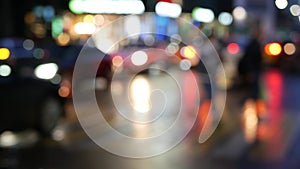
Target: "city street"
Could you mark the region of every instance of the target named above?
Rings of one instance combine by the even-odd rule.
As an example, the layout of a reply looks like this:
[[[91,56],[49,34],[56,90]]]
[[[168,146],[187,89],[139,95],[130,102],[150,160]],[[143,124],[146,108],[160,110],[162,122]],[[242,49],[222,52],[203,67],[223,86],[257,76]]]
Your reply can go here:
[[[23,2],[15,0],[0,0],[0,19],[2,23],[0,30],[0,169],[174,169],[300,169],[300,0],[107,0],[27,0]]]
[[[218,128],[208,140],[202,144],[198,143],[199,132],[201,128],[201,116],[205,116],[206,95],[203,89],[199,90],[201,98],[197,120],[191,131],[176,147],[158,156],[148,158],[136,159],[121,157],[110,153],[100,147],[87,136],[78,122],[71,104],[67,105],[69,111],[66,118],[61,121],[59,126],[55,129],[51,138],[43,138],[39,136],[34,136],[34,131],[23,134],[23,140],[27,140],[27,143],[20,143],[17,147],[7,148],[1,148],[0,155],[0,168],[11,168],[30,169],[37,168],[50,169],[113,168],[174,168],[178,169],[189,168],[229,169],[262,168],[280,169],[285,168],[293,169],[299,168],[300,153],[298,143],[300,139],[299,94],[300,79],[298,75],[285,74],[277,69],[271,69],[265,71],[261,76],[260,86],[263,99],[259,101],[253,111],[257,111],[257,117],[246,113],[250,109],[255,107],[254,103],[245,98],[247,89],[240,87],[234,87],[228,91],[225,110]],[[164,96],[154,93],[150,104],[155,108],[154,104],[165,103],[165,110],[162,115],[158,116],[157,122],[141,127],[142,124],[128,122],[121,116],[112,103],[112,96],[109,90],[97,90],[96,95],[100,109],[107,122],[120,132],[126,135],[134,137],[148,137],[158,134],[169,126],[177,113],[180,100],[178,87],[182,86],[183,91],[182,102],[184,113],[189,113],[199,104],[193,83],[194,75],[186,72],[173,69],[169,70],[184,80],[186,83],[177,83],[168,75],[164,73],[157,73],[153,75],[140,74],[130,84],[134,84],[136,79],[143,89],[134,91],[145,91],[155,89],[159,89],[164,92]],[[149,93],[140,93],[133,97],[139,97],[137,101],[133,98],[131,110],[124,104],[122,111],[127,112],[142,111],[156,113],[159,109],[154,110],[141,102],[150,100],[143,100]],[[96,134],[101,138],[109,141],[112,145],[121,149],[128,146],[138,152],[143,150],[136,150],[120,140],[114,140],[110,132],[100,129]],[[129,81],[120,79],[112,84],[114,93],[121,96],[124,89],[130,95],[130,88],[121,88]],[[134,107],[134,101],[138,102],[141,107]],[[192,118],[183,122],[193,122]],[[164,142],[154,144],[159,147]],[[247,120],[253,122],[248,125]],[[118,96],[125,99],[126,97]]]

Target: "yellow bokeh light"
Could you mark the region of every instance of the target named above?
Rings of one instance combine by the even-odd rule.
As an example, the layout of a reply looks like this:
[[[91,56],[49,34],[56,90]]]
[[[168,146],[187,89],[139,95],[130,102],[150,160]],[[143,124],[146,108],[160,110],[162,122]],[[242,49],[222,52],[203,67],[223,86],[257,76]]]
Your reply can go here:
[[[0,60],[5,60],[9,58],[10,54],[10,53],[9,49],[5,48],[0,48]]]
[[[181,55],[186,58],[191,59],[195,57],[196,55],[196,51],[194,47],[192,46],[185,46],[187,47],[183,47],[181,50]]]
[[[95,19],[93,15],[87,15],[83,17],[83,22],[90,23],[95,23]]]
[[[264,49],[266,54],[268,55],[275,56],[279,55],[282,51],[282,48],[280,44],[278,43],[274,43],[276,42],[268,44],[264,47],[266,48]]]
[[[279,55],[281,53],[282,49],[281,45],[277,43],[272,43],[271,45],[270,43],[269,49],[271,54],[274,55]]]
[[[255,102],[252,100],[246,100],[246,102],[244,106],[243,115],[243,121],[245,137],[246,141],[250,143],[254,143],[252,142],[255,141],[258,127],[258,119],[256,107]]]

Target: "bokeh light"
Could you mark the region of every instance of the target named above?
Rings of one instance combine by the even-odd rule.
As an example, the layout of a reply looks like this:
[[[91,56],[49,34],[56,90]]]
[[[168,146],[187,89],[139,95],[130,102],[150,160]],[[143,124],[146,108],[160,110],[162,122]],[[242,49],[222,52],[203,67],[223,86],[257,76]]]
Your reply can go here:
[[[0,76],[6,77],[10,75],[12,70],[11,70],[10,66],[6,65],[0,65]]]
[[[235,55],[239,53],[240,52],[240,48],[238,44],[236,43],[230,43],[229,45],[228,43],[227,49],[228,53],[232,55]]]
[[[218,20],[221,24],[226,26],[230,25],[233,21],[233,18],[231,14],[227,12],[221,12],[219,15]]]
[[[93,18],[95,19],[95,24],[98,26],[102,26],[104,24],[105,20],[104,16],[102,15],[97,15]]]
[[[0,48],[0,60],[5,60],[9,58],[10,54],[10,53],[9,49],[5,48]]]
[[[180,61],[179,65],[181,70],[185,70],[185,71],[190,69],[192,65],[190,61],[186,59],[184,59]]]
[[[272,56],[277,56],[282,52],[282,48],[280,44],[275,42],[274,43],[270,43],[266,45],[265,44],[264,50],[267,55]]]
[[[242,7],[240,6],[236,6],[238,7],[234,8],[233,12],[233,16],[235,20],[242,21],[246,19],[247,15],[247,14],[246,10]]]
[[[214,14],[214,13],[211,9],[203,8],[201,8],[197,7],[193,9],[192,14],[193,19],[199,22],[209,23],[213,21],[215,17]]]
[[[71,39],[70,35],[66,34],[67,33],[64,33],[60,34],[57,38],[57,42],[59,45],[64,46],[68,44],[69,44],[69,43]]]
[[[296,4],[295,4],[291,6],[290,9],[290,13],[294,16],[299,16],[300,14],[300,6]]]
[[[46,25],[39,23],[36,23],[32,24],[30,28],[33,33],[39,38],[44,38],[46,36],[47,30]]]
[[[43,15],[43,6],[39,6],[41,5],[34,7],[33,12],[35,16],[41,18]]]
[[[137,51],[133,53],[131,57],[131,61],[134,65],[138,66],[145,65],[143,64],[147,63],[148,59],[148,56],[146,52],[142,51]]]
[[[68,3],[69,8],[72,12],[76,14],[80,14],[83,13],[82,2],[79,0],[73,0],[69,1],[69,5]]]
[[[0,138],[0,145],[3,147],[10,147],[18,144],[19,143],[19,139],[17,137],[13,132],[9,131],[3,131],[5,132],[1,133]]]
[[[173,43],[180,44],[182,41],[182,39],[180,35],[178,34],[173,34],[172,36],[171,34],[170,42]]]
[[[182,56],[188,59],[191,59],[195,57],[196,55],[196,49],[192,46],[188,46],[190,45],[186,46],[182,48],[181,47],[180,53]]]
[[[132,81],[132,82],[130,86],[130,98],[131,102],[133,105],[134,110],[140,113],[144,113],[148,112],[151,108],[150,101],[150,93],[151,93],[150,89],[150,85],[146,78],[138,76]]]
[[[33,40],[29,39],[27,39],[23,41],[23,48],[27,50],[32,50],[34,48],[34,44]]]
[[[284,51],[287,55],[291,55],[295,54],[296,50],[296,46],[292,43],[286,43],[284,46]]]
[[[153,46],[155,44],[155,40],[154,36],[150,35],[146,35],[144,39],[144,41],[145,45],[149,46]]]
[[[244,126],[245,138],[247,142],[252,143],[255,141],[256,137],[257,130],[258,124],[258,118],[257,113],[256,106],[254,101],[249,99],[250,100],[246,100],[246,101],[243,113],[243,122]]]
[[[83,22],[90,23],[95,23],[95,19],[93,15],[85,15],[83,18]]]
[[[160,16],[164,16],[173,18],[177,18],[181,15],[182,9],[180,5],[175,3],[163,2],[158,2],[155,7],[155,12]]]
[[[40,48],[36,48],[33,52],[33,56],[38,59],[43,59],[45,55],[45,51],[44,50]]]
[[[145,11],[145,7],[142,1],[138,0],[117,0],[119,1],[112,0],[114,1],[108,0],[99,0],[101,1],[93,0],[70,0],[69,3],[69,8],[73,13],[78,14],[84,13],[99,14],[99,13],[106,14],[141,14]]]
[[[36,67],[34,71],[35,76],[38,78],[48,80],[52,79],[56,74],[58,69],[58,66],[54,63],[46,63],[48,64],[43,64]]]
[[[176,52],[177,54],[177,52],[179,49],[179,45],[176,43],[170,43],[166,48],[166,52],[171,55],[174,55]]]
[[[278,9],[285,9],[288,5],[288,1],[286,0],[275,0],[275,4]]]
[[[51,21],[55,14],[55,10],[53,6],[48,5],[48,6],[43,7],[43,14],[42,14],[44,19],[47,21]]]
[[[59,96],[64,97],[68,97],[70,95],[71,91],[71,89],[69,87],[65,86],[61,86],[58,91]]]
[[[118,55],[113,57],[112,62],[113,66],[120,67],[118,66],[122,66],[123,62],[123,58],[120,56]]]
[[[31,12],[27,13],[24,17],[24,22],[27,24],[31,24],[36,20],[35,15]]]
[[[79,22],[75,24],[74,29],[77,34],[93,34],[96,30],[96,25],[92,23]]]
[[[63,28],[64,30],[63,25],[63,21],[62,17],[56,16],[58,17],[56,17],[52,19],[51,30],[52,36],[56,39],[62,32],[63,34]]]
[[[50,82],[53,84],[57,85],[61,83],[62,79],[61,75],[60,74],[56,74],[51,80],[50,78]]]

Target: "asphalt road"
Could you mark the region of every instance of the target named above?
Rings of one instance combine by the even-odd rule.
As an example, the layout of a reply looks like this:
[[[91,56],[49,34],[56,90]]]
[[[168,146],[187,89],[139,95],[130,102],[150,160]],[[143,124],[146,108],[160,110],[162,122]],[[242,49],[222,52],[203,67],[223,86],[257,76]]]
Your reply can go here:
[[[300,78],[296,75],[287,75],[277,70],[269,70],[263,74],[260,82],[263,99],[259,103],[244,99],[248,90],[244,88],[235,88],[228,91],[225,109],[221,120],[216,130],[208,140],[200,144],[198,139],[204,124],[203,120],[211,120],[210,126],[214,124],[214,119],[206,118],[207,104],[210,101],[206,90],[203,86],[199,88],[193,83],[194,75],[179,70],[172,70],[173,76],[163,73],[152,75],[140,75],[134,79],[120,78],[115,81],[111,90],[100,90],[95,92],[100,110],[107,123],[113,127],[118,132],[133,138],[148,138],[159,135],[163,131],[167,130],[178,116],[179,110],[188,115],[183,122],[177,124],[181,130],[192,126],[191,130],[178,145],[166,152],[154,157],[136,159],[123,157],[110,152],[97,145],[97,141],[105,141],[105,146],[111,146],[123,153],[132,150],[131,154],[148,152],[170,143],[173,139],[177,139],[176,134],[143,148],[135,144],[128,145],[124,140],[116,138],[103,124],[99,125],[97,119],[89,118],[81,120],[89,123],[99,139],[94,142],[82,128],[74,114],[72,116],[72,103],[70,103],[68,117],[62,120],[50,138],[43,138],[30,131],[22,135],[23,142],[28,143],[22,146],[10,148],[1,148],[0,155],[0,168],[41,169],[79,169],[86,168],[93,169],[120,168],[129,169],[141,168],[184,169],[191,168],[228,169],[250,168],[295,169],[300,167],[300,151],[298,143],[300,139],[299,110]],[[95,108],[89,107],[89,103],[81,103],[87,113]],[[177,78],[182,80],[176,83]],[[126,83],[132,85],[126,87]],[[200,93],[199,98],[196,92]],[[196,120],[193,115],[197,115]],[[177,134],[182,132],[178,130]]]

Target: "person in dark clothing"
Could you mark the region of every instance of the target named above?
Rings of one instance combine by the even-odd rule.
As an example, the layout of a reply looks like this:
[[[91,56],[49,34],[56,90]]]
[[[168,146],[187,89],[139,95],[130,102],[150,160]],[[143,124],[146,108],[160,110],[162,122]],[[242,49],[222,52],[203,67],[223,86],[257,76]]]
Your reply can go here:
[[[259,31],[255,31],[248,45],[246,46],[244,55],[241,59],[238,66],[240,77],[242,81],[242,84],[246,86],[249,90],[249,96],[247,96],[256,100],[259,96],[259,81],[262,68],[262,50],[261,45],[259,40],[260,38],[260,33]]]

